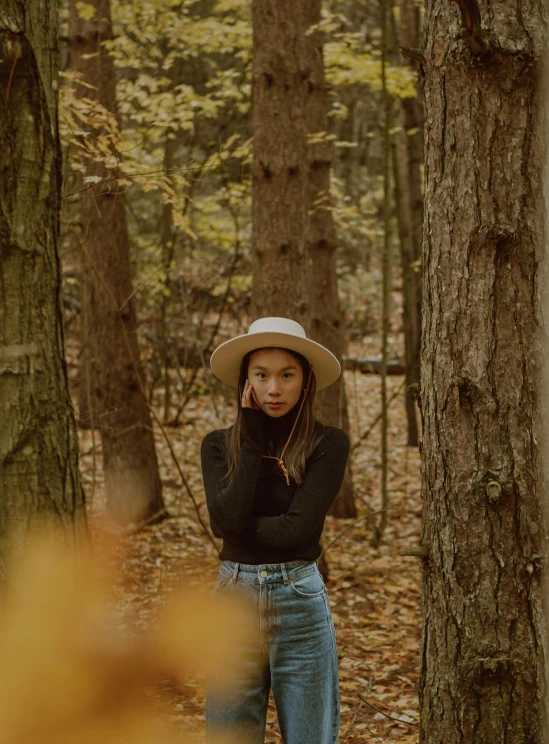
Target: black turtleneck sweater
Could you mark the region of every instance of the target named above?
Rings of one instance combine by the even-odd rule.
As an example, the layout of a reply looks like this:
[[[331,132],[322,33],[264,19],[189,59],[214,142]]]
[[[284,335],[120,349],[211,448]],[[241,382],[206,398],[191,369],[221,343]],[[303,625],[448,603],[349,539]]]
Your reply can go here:
[[[295,418],[295,409],[282,417],[271,418],[259,410],[244,408],[243,412],[244,424],[244,436],[239,462],[228,483],[225,477],[228,471],[225,455],[226,430],[217,430],[209,433],[203,440],[201,451],[203,477],[211,526],[215,536],[223,538],[223,546],[219,558],[253,565],[286,562],[293,560],[316,560],[321,553],[320,540],[326,515],[341,486],[349,453],[349,438],[343,430],[325,425],[320,441],[308,461],[304,480],[299,486],[291,480],[289,487],[276,460],[264,458],[263,454],[278,454],[286,442]]]

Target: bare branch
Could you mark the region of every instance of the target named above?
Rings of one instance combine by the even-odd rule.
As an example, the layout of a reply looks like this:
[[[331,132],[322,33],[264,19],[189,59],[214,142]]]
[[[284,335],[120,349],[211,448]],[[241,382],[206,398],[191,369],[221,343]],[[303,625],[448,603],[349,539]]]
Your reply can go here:
[[[393,716],[381,710],[372,704],[365,698],[361,695],[359,695],[359,698],[370,707],[378,713],[388,718],[389,719],[399,723],[411,726],[420,726],[416,721],[411,721],[403,720],[402,717]]]
[[[420,49],[411,48],[409,47],[399,46],[402,55],[406,58],[412,61],[420,64],[424,64],[424,57]]]
[[[422,559],[427,559],[429,556],[429,547],[422,545],[407,549],[399,550],[399,555],[403,556],[407,556],[418,557]]]

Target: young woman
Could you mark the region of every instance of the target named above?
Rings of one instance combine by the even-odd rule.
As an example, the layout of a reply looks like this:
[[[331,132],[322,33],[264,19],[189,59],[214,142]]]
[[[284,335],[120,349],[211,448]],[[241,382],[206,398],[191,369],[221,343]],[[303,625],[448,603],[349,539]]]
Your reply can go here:
[[[336,643],[327,592],[317,566],[325,517],[341,486],[349,452],[349,440],[345,431],[316,422],[313,413],[314,391],[335,382],[341,372],[338,361],[326,348],[307,338],[301,325],[286,318],[263,318],[254,322],[247,333],[219,345],[211,357],[211,369],[219,379],[238,389],[237,421],[228,429],[210,432],[202,442],[202,468],[212,531],[224,541],[219,556],[222,562],[213,592],[234,592],[253,603],[255,632],[239,640],[239,662],[231,672],[230,684],[222,686],[211,679],[207,687],[207,741],[237,741],[241,744],[263,744],[269,692],[272,687],[284,744],[337,744],[339,725],[339,702]]]

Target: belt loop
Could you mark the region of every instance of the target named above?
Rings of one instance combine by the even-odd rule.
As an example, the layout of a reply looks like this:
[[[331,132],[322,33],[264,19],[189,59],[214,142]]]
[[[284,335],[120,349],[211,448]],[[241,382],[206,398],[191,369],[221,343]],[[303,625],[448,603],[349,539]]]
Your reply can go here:
[[[291,581],[288,576],[288,575],[285,562],[280,564],[281,568],[281,571],[283,576],[284,582],[285,585],[291,583]]]
[[[233,571],[232,581],[236,583],[237,579],[240,567],[240,563],[236,561],[234,570]]]

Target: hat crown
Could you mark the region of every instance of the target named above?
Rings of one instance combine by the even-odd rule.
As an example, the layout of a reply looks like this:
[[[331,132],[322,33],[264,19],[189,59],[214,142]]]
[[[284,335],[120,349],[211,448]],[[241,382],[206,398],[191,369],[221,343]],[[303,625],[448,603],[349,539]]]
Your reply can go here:
[[[248,335],[259,333],[279,333],[291,335],[303,338],[307,338],[304,328],[297,322],[287,318],[277,317],[269,317],[265,318],[261,318],[253,322],[249,328]]]

